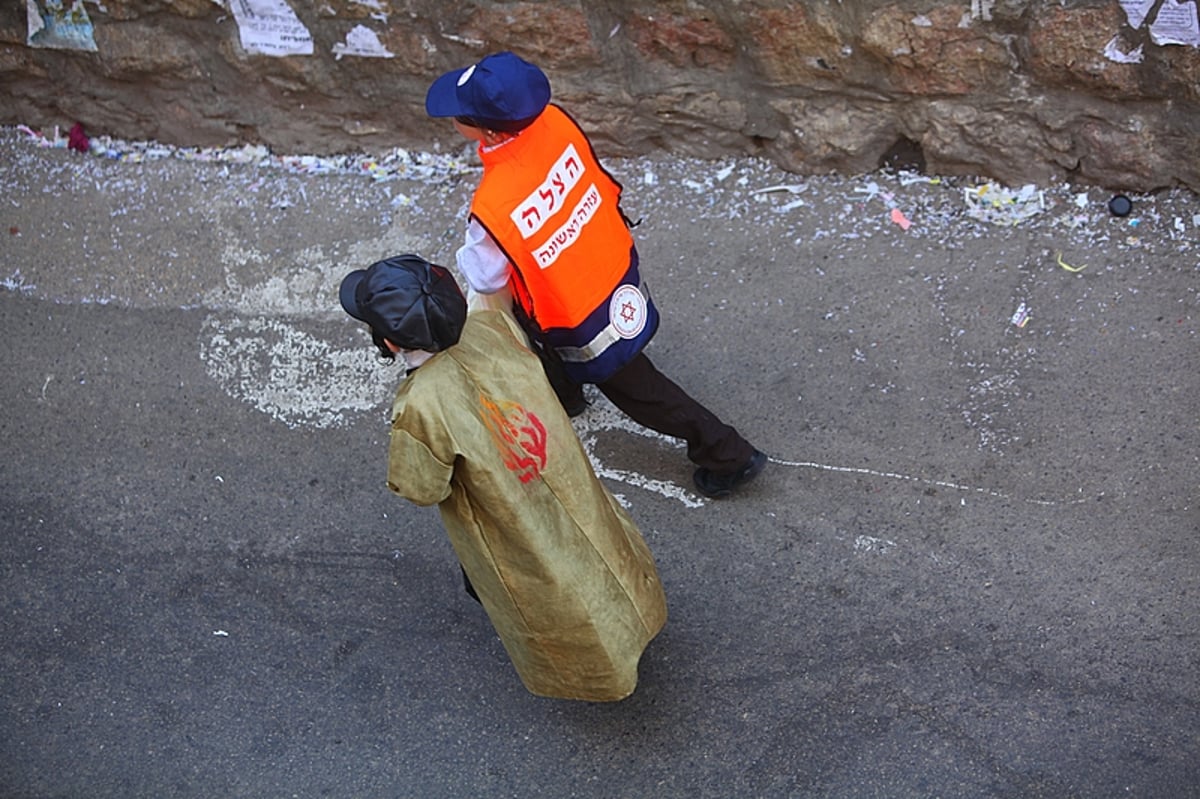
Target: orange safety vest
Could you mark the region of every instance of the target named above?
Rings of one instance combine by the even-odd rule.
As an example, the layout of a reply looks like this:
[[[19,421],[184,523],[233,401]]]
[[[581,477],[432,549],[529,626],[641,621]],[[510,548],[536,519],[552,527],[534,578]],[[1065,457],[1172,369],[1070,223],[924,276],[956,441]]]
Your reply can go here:
[[[479,150],[485,172],[472,200],[471,211],[516,267],[512,288],[519,303],[542,330],[576,327],[609,298],[630,268],[633,240],[619,205],[621,186],[600,164],[585,133],[561,108],[549,104],[539,117],[517,137],[496,148]]]

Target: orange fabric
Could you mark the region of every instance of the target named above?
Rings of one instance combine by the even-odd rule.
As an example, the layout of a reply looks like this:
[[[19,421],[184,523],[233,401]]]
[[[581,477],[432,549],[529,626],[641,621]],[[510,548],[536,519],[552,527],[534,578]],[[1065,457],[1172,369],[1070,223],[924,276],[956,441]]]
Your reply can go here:
[[[480,151],[485,173],[472,201],[472,212],[510,258],[519,273],[513,281],[516,298],[543,330],[575,327],[609,297],[629,268],[632,238],[619,207],[621,186],[599,163],[585,134],[561,108],[551,105],[517,137],[496,148]]]

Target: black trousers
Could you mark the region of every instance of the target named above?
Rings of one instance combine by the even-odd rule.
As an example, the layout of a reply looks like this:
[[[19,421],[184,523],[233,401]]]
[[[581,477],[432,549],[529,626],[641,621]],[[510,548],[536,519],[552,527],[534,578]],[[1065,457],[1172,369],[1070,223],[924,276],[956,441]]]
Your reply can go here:
[[[629,417],[645,427],[686,442],[688,458],[696,464],[718,474],[732,472],[745,465],[754,453],[754,447],[732,427],[722,421],[656,368],[643,352],[607,380],[596,385],[600,392]]]
[[[607,380],[595,385],[616,407],[636,422],[652,430],[686,442],[688,458],[697,465],[717,474],[730,473],[744,466],[754,453],[754,447],[732,427],[722,421],[656,368],[643,352]],[[556,351],[538,341],[538,328],[522,311],[518,303],[514,303],[514,314],[529,336],[547,377],[564,407],[568,409],[584,407],[583,387],[569,378]]]

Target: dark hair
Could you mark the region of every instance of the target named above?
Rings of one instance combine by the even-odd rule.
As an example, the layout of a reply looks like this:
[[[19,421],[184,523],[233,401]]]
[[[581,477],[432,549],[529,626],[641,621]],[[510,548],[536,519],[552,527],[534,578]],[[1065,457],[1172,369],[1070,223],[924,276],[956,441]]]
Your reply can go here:
[[[461,124],[470,127],[484,130],[513,133],[518,133],[534,122],[540,114],[528,118],[517,120],[484,120],[462,115],[455,116],[454,119]]]
[[[395,354],[387,345],[387,341],[385,337],[373,328],[370,328],[371,338],[378,351],[379,358],[386,362],[394,362],[395,358]]]

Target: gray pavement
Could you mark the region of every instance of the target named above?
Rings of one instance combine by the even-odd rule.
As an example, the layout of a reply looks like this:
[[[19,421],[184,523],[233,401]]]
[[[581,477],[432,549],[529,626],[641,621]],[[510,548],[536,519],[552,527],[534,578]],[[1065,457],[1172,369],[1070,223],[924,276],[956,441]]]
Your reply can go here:
[[[605,482],[630,507],[661,567],[671,619],[643,657],[638,691],[622,703],[600,705],[539,699],[524,691],[480,608],[465,595],[435,509],[411,507],[384,488],[387,410],[399,373],[374,361],[364,332],[338,309],[334,291],[343,273],[404,250],[450,263],[475,177],[467,160],[443,155],[386,180],[171,158],[126,163],[35,146],[14,130],[0,130],[0,426],[4,448],[0,466],[0,797],[1191,797],[1200,785],[1200,512],[1197,507],[1200,442],[1200,199],[1182,192],[1136,197],[1130,218],[1110,216],[1105,191],[1042,186],[1035,202],[1001,205],[999,225],[971,215],[983,181],[886,173],[849,177],[788,176],[759,161],[612,161],[625,186],[647,277],[665,318],[650,351],[657,364],[771,455],[772,464],[744,494],[716,503],[695,495],[683,449],[626,422],[599,398],[576,426]]]

